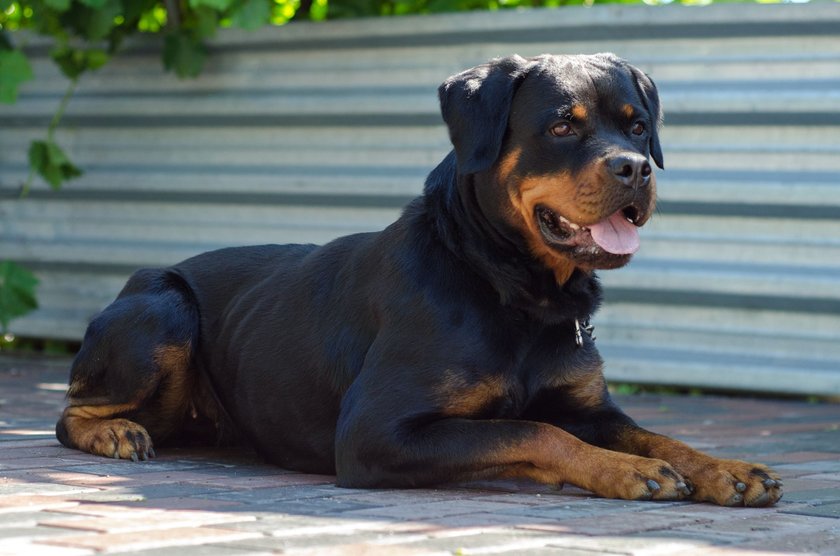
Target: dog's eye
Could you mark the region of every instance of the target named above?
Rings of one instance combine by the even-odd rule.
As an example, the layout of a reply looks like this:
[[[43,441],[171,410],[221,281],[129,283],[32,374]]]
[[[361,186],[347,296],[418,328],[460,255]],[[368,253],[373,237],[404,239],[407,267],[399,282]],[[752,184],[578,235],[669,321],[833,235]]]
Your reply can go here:
[[[642,122],[635,122],[632,127],[631,129],[631,133],[635,135],[641,135],[645,132],[646,128],[645,124]]]
[[[559,137],[566,137],[575,134],[570,123],[565,121],[563,122],[559,122],[555,124],[550,128],[550,132],[552,136]]]

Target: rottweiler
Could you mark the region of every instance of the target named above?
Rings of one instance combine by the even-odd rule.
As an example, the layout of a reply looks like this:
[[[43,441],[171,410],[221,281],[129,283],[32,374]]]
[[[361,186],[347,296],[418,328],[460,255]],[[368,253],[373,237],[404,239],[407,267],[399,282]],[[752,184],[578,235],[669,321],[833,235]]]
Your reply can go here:
[[[553,485],[571,483],[606,498],[672,500],[685,498],[730,506],[767,506],[781,499],[781,480],[763,465],[710,457],[681,442],[641,429],[611,401],[588,323],[602,296],[595,270],[625,266],[639,246],[638,230],[651,216],[655,203],[655,178],[651,163],[664,167],[658,131],[662,116],[656,86],[642,71],[611,54],[498,58],[448,78],[438,89],[442,114],[454,148],[427,177],[423,194],[408,205],[398,220],[382,231],[344,236],[325,245],[269,245],[229,248],[202,254],[170,267],[136,271],[112,304],[92,320],[71,369],[68,403],[55,429],[63,445],[107,457],[147,460],[163,442],[246,443],[271,463],[293,470],[336,475],[339,487],[417,487],[496,478],[523,478]]]

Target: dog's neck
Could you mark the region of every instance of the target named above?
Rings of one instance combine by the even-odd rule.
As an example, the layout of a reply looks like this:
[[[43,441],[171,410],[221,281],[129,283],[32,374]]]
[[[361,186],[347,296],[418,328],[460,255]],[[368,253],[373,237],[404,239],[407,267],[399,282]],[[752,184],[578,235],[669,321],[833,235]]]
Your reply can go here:
[[[424,193],[424,207],[425,215],[441,243],[455,256],[463,261],[480,277],[486,280],[499,295],[502,304],[549,324],[578,320],[587,321],[598,307],[601,297],[601,289],[595,274],[576,269],[564,283],[558,285],[554,273],[528,253],[524,243],[505,233],[483,214],[473,194],[475,186],[472,175],[459,175],[453,151],[427,177]]]

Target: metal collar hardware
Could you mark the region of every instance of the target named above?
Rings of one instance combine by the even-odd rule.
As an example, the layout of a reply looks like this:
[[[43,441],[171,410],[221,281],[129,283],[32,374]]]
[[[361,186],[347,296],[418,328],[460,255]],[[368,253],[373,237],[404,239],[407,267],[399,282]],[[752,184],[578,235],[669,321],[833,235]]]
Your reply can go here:
[[[586,332],[590,338],[594,341],[596,339],[593,334],[594,330],[594,326],[590,324],[589,319],[584,320],[582,324],[578,319],[575,319],[575,342],[578,348],[583,346],[583,337],[582,332]]]

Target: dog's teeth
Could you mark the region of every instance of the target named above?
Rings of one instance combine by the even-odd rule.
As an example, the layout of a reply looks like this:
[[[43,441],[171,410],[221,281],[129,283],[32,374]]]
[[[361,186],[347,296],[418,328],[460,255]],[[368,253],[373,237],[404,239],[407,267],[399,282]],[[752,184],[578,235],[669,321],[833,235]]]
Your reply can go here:
[[[558,215],[558,218],[564,223],[576,231],[580,230],[580,226],[574,223],[573,223],[564,217]]]

